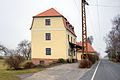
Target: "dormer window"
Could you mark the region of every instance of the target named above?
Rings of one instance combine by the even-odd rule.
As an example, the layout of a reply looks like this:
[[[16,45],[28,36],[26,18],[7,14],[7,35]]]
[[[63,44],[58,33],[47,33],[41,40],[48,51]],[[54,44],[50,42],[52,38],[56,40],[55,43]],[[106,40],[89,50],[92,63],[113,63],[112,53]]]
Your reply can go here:
[[[72,27],[70,24],[70,29],[71,31]]]
[[[69,28],[69,24],[70,23],[66,22],[67,28]]]
[[[74,32],[74,28],[72,28],[73,33]]]

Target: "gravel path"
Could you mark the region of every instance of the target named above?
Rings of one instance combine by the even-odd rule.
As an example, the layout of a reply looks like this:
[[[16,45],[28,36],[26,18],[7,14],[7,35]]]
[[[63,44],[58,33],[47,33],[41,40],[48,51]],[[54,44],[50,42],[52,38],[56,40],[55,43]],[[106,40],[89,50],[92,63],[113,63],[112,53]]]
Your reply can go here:
[[[57,66],[50,68],[45,69],[47,70],[41,71],[36,73],[31,76],[24,79],[22,80],[79,80],[85,73],[85,72],[89,70],[90,69],[79,69],[78,66],[80,64],[76,63],[71,63],[73,64],[65,64]]]

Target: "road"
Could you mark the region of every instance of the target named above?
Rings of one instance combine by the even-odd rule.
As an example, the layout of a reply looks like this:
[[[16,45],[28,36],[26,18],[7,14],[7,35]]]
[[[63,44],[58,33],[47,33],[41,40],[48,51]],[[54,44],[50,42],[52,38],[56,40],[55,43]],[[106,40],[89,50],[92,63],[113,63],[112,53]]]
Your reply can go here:
[[[120,64],[111,62],[107,60],[101,60],[100,65],[99,63],[98,69],[95,75],[94,80],[120,80]]]
[[[94,66],[90,71],[86,72],[86,73],[80,80],[120,80],[120,63],[116,63],[103,59],[99,62],[100,63],[95,64]],[[97,66],[98,64],[99,64],[98,69]],[[96,74],[95,72],[96,69]],[[92,78],[93,76],[93,79]]]

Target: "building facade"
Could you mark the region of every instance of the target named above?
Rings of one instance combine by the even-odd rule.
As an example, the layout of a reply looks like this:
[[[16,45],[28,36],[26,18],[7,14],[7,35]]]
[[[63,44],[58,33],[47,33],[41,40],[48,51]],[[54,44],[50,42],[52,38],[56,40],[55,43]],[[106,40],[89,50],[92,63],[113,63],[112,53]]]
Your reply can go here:
[[[31,46],[32,54],[32,62],[35,64],[48,63],[56,61],[60,58],[62,58],[66,60],[69,58],[76,59],[77,57],[76,53],[76,49],[72,47],[71,43],[72,45],[76,44],[76,36],[74,30],[74,28],[65,17],[55,10],[55,9],[52,8],[48,10],[35,16],[33,16],[33,18],[32,25],[30,29],[31,31],[31,44],[32,48]]]
[[[90,43],[87,43],[88,49],[88,54],[94,54],[92,55],[96,54],[96,51],[95,51]],[[81,61],[82,54],[82,50],[78,50],[76,51],[77,57],[78,62],[80,59]],[[76,42],[77,45],[82,46],[82,42],[80,41],[81,42]],[[85,43],[84,46],[86,46]],[[84,54],[85,54],[85,53],[84,52]]]

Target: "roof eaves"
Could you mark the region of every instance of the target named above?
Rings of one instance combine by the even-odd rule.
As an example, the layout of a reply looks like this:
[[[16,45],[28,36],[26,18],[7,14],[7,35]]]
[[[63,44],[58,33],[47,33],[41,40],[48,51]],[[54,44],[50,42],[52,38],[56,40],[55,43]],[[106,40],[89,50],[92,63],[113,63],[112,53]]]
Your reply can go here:
[[[33,18],[45,17],[64,17],[61,15],[62,16],[55,15],[57,16],[33,16]]]
[[[77,37],[75,33],[75,32],[72,31],[68,28],[67,27],[66,22],[68,22],[70,21],[67,21],[65,17],[63,15],[63,22],[66,29],[67,30],[73,34],[73,35]],[[71,23],[70,25],[72,26]],[[64,21],[64,19],[65,19],[65,20]]]
[[[31,30],[33,25],[34,19],[33,17],[32,23],[30,29]]]

